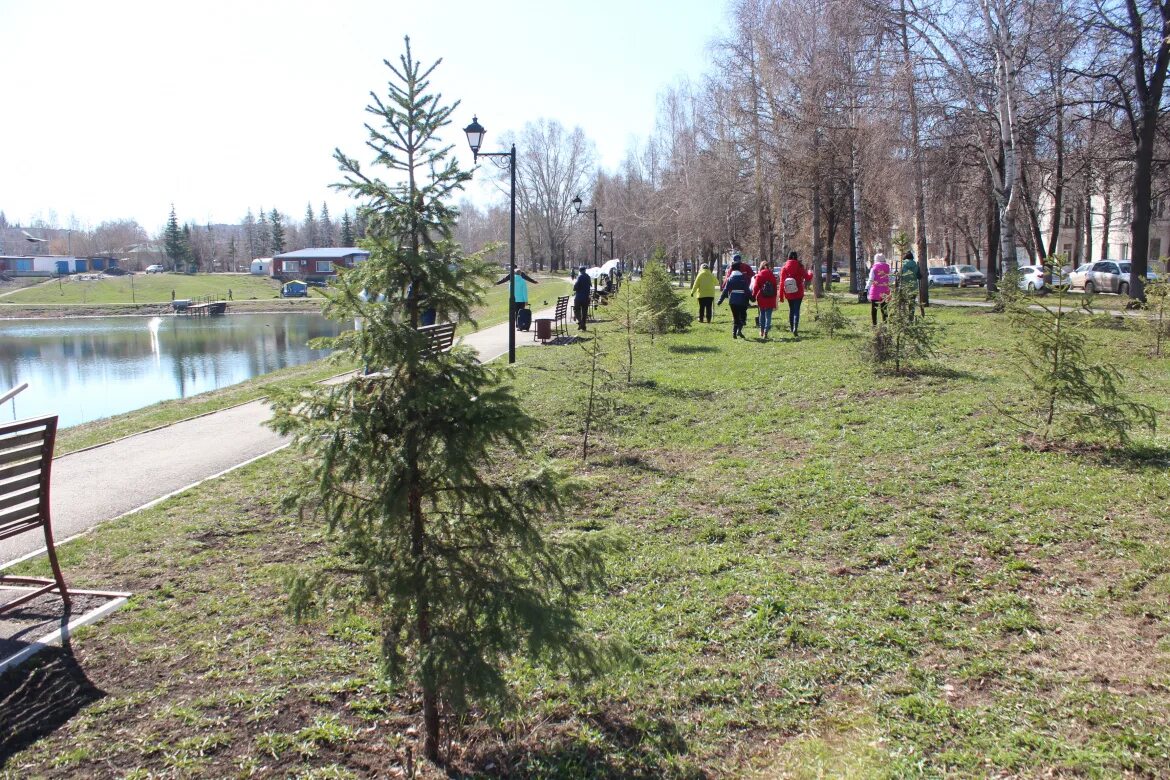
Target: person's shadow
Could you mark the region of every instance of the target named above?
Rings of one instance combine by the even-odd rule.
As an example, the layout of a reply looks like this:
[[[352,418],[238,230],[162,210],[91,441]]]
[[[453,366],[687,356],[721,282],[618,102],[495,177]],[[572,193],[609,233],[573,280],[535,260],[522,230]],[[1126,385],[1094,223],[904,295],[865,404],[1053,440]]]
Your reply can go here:
[[[86,705],[105,696],[84,674],[67,640],[62,648],[48,648],[21,666],[0,675],[0,769],[4,768],[10,758],[19,751],[62,726]]]

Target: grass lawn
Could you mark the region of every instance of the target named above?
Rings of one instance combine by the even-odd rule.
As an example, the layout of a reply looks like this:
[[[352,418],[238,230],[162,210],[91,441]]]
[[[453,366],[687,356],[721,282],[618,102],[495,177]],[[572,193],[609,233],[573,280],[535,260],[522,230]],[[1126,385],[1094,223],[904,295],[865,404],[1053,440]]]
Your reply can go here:
[[[931,299],[965,301],[974,301],[985,302],[989,300],[986,289],[981,287],[954,288],[946,287],[931,287],[930,292]],[[1112,294],[1100,293],[1092,296],[1093,309],[1098,310],[1124,310],[1130,299],[1126,296]],[[1078,307],[1084,298],[1084,293],[1071,291],[1067,293],[1066,306]],[[1034,296],[1040,301],[1046,301],[1049,296]]]
[[[997,403],[1021,409],[1028,394],[1008,365],[1010,334],[1002,317],[982,310],[931,310],[945,334],[938,362],[916,377],[876,376],[856,359],[861,337],[828,339],[819,334],[808,306],[803,340],[731,341],[727,307],[716,307],[721,322],[637,344],[635,385],[611,388],[612,408],[587,467],[579,464],[582,350],[574,345],[523,350],[514,380],[528,408],[548,426],[524,456],[551,459],[586,480],[584,502],[564,526],[619,536],[626,547],[611,557],[609,588],[591,599],[586,621],[599,636],[622,639],[638,661],[576,688],[552,671],[517,663],[510,672],[519,707],[496,723],[475,714],[451,746],[454,773],[539,777],[782,776],[920,777],[1167,776],[1170,772],[1170,441],[1165,431],[1127,452],[1092,446],[1032,449],[997,411]],[[66,576],[79,585],[133,590],[129,607],[77,635],[74,658],[55,653],[0,681],[0,695],[38,690],[67,699],[49,732],[9,757],[0,777],[374,777],[401,771],[409,747],[418,757],[419,706],[414,690],[390,687],[378,678],[376,624],[369,615],[337,613],[302,627],[285,616],[284,574],[328,557],[328,538],[318,523],[281,512],[278,497],[296,486],[287,450],[141,513],[110,523],[62,549]],[[1131,390],[1167,415],[1170,363],[1136,347],[1127,363]],[[1118,357],[1117,340],[1141,344],[1134,331],[1093,330],[1094,348]],[[604,326],[591,328],[617,359],[625,344]],[[845,305],[859,333],[868,308]]]
[[[172,298],[187,299],[201,298],[208,295],[225,299],[230,288],[234,300],[270,299],[279,295],[280,285],[275,279],[247,274],[184,274],[162,273],[103,277],[95,281],[83,281],[73,276],[16,292],[3,298],[4,303],[25,305],[36,304],[92,304],[169,303]]]

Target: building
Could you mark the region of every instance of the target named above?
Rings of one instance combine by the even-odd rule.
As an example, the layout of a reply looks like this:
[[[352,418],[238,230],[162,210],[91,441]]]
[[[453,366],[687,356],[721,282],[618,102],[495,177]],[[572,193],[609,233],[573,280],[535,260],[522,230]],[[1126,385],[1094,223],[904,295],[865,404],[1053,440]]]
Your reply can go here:
[[[353,247],[338,247],[334,248],[309,248],[275,255],[272,259],[270,273],[273,278],[284,280],[298,279],[320,281],[324,281],[336,275],[338,268],[350,268],[369,257],[368,251]]]
[[[114,258],[102,256],[88,257],[60,256],[48,255],[44,256],[0,256],[0,272],[18,276],[61,276],[77,273],[99,273],[111,268],[119,267],[118,261]]]
[[[1131,234],[1132,206],[1128,189],[1120,187],[1107,198],[1105,193],[1097,191],[1086,200],[1083,196],[1066,199],[1059,217],[1057,251],[1067,257],[1066,264],[1076,267],[1082,264],[1107,259],[1126,262],[1131,259]],[[1165,196],[1155,197],[1151,211],[1149,246],[1149,269],[1157,273],[1170,272],[1170,207]],[[1041,203],[1039,218],[1043,235],[1047,237],[1050,233],[1053,217],[1050,200],[1046,198]]]

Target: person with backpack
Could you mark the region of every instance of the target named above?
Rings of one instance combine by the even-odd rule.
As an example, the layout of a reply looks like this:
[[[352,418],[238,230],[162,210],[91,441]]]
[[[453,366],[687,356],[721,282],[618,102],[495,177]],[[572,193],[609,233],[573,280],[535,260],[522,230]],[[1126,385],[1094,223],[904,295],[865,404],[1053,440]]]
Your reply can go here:
[[[759,314],[758,319],[761,339],[767,340],[772,324],[772,316],[777,304],[777,279],[771,268],[771,263],[765,260],[761,264],[760,270],[753,277],[751,283],[751,289],[757,305]]]
[[[727,281],[724,285],[722,294],[717,303],[722,304],[726,299],[733,314],[733,338],[746,338],[742,332],[746,322],[747,311],[750,304],[750,285],[747,277],[741,270],[732,270]]]
[[[798,338],[798,333],[801,305],[803,300],[806,283],[812,281],[812,271],[805,268],[799,259],[797,251],[790,251],[787,260],[781,270],[779,278],[780,290],[789,307],[789,326],[791,334]]]
[[[876,328],[879,308],[883,322],[887,321],[888,313],[888,300],[890,293],[890,276],[891,270],[883,253],[879,252],[874,256],[874,260],[869,272],[866,289],[867,297],[871,305],[871,314],[872,326]]]
[[[592,282],[586,271],[586,266],[580,266],[578,275],[575,280],[573,286],[574,297],[573,301],[574,313],[578,326],[578,331],[585,331],[592,294]]]
[[[691,286],[691,297],[698,295],[699,311],[698,322],[711,322],[713,304],[717,290],[717,280],[708,263],[703,263]]]

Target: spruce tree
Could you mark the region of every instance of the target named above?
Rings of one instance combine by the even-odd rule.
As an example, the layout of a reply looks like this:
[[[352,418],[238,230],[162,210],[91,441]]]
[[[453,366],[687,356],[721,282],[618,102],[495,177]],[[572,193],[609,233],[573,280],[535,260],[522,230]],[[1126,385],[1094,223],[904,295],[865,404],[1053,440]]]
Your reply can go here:
[[[363,327],[317,343],[337,349],[337,355],[375,369],[340,384],[274,393],[274,428],[290,436],[304,455],[305,490],[289,501],[325,519],[346,564],[293,582],[293,611],[313,607],[313,595],[341,587],[358,594],[380,630],[384,667],[391,679],[412,681],[421,695],[426,757],[439,760],[440,709],[463,714],[471,702],[502,703],[508,699],[502,665],[517,652],[536,660],[562,660],[579,669],[595,667],[599,655],[583,633],[576,613],[580,595],[599,583],[602,570],[596,544],[577,536],[550,537],[543,529],[565,511],[565,484],[549,468],[516,475],[510,454],[523,451],[538,423],[525,412],[502,371],[480,364],[472,350],[460,347],[435,355],[426,334],[418,332],[421,294],[443,321],[468,322],[492,273],[480,255],[465,256],[452,238],[457,211],[448,203],[471,176],[459,168],[437,136],[455,110],[429,91],[428,80],[438,62],[425,69],[413,58],[408,41],[398,63],[385,62],[392,75],[385,98],[372,93],[368,143],[377,154],[370,168],[336,150],[344,181],[335,186],[357,198],[369,226],[369,260],[341,273],[324,311],[341,322],[363,321]],[[378,166],[389,169],[388,181],[378,177]]]
[[[355,246],[355,239],[353,227],[348,210],[343,213],[341,224],[341,246],[346,247],[351,247]]]
[[[185,264],[187,256],[186,248],[188,244],[185,238],[184,228],[179,225],[173,203],[164,232],[164,249],[169,265],[172,270],[180,268]]]
[[[315,216],[310,203],[307,205],[304,226],[304,232],[303,237],[306,247],[317,247],[317,225]]]
[[[693,319],[693,315],[684,309],[682,300],[676,295],[672,286],[670,276],[661,258],[665,256],[665,250],[659,247],[644,268],[641,281],[638,287],[638,295],[641,312],[639,319],[639,329],[653,338],[666,332],[687,330]]]
[[[334,247],[334,226],[330,217],[327,204],[323,202],[321,208],[319,220],[319,234],[317,238],[318,246],[325,247]]]
[[[272,241],[271,227],[266,213],[261,206],[260,215],[257,222],[257,249],[259,257],[270,257],[272,253],[271,250],[271,239]]]
[[[271,232],[271,248],[273,256],[285,252],[285,231],[283,221],[283,217],[278,210],[274,208],[271,212],[270,216]]]

